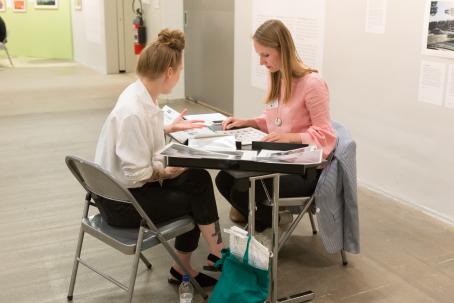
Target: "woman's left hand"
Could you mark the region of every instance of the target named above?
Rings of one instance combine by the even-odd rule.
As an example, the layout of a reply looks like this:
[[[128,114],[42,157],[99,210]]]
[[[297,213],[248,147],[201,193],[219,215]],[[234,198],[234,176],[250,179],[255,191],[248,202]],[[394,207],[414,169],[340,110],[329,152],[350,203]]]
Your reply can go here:
[[[188,109],[184,109],[176,119],[169,125],[165,128],[165,133],[170,133],[178,131],[182,131],[195,128],[201,128],[206,127],[205,121],[203,120],[186,120],[184,119],[184,115],[186,115]]]
[[[262,141],[269,142],[291,143],[302,143],[300,134],[296,133],[286,133],[282,134],[272,133],[265,136],[262,140]]]

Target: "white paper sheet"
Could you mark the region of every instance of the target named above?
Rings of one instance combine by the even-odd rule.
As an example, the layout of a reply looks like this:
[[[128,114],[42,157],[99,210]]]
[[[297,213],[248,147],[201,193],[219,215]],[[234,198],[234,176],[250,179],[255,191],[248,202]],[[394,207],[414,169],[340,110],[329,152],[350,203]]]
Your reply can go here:
[[[365,31],[369,33],[378,33],[382,34],[385,32],[386,22],[386,16],[387,0],[367,0],[366,21],[366,26]]]
[[[448,67],[447,85],[445,99],[445,106],[449,108],[454,108],[454,64],[450,64]]]
[[[166,105],[164,105],[162,109],[164,116],[164,125],[166,126],[172,123],[175,119],[179,117],[180,113],[172,108]]]
[[[236,147],[235,136],[219,135],[221,136],[198,137],[193,138],[189,138],[188,142],[188,146],[193,148],[206,150],[213,151],[235,151]]]
[[[419,101],[433,104],[441,106],[443,103],[443,98],[444,88],[446,69],[446,65],[442,63],[427,61],[422,61],[421,65],[419,87],[419,94],[418,99]]]
[[[319,0],[315,1],[309,0],[283,0],[279,1],[271,0],[253,0],[252,19],[252,29],[251,36],[259,26],[267,20],[272,19],[279,19],[287,26],[291,33],[293,38],[299,55],[307,66],[317,69],[321,74],[323,58],[324,38],[325,10],[325,0]],[[251,84],[255,87],[265,89],[267,88],[267,78],[268,72],[266,68],[260,65],[259,58],[254,49],[251,42],[251,50],[252,54],[251,59]]]
[[[226,116],[220,113],[209,113],[207,114],[199,114],[187,115],[186,114],[185,119],[190,120],[202,120],[206,122],[206,123],[210,123],[214,122],[223,121],[228,118]]]

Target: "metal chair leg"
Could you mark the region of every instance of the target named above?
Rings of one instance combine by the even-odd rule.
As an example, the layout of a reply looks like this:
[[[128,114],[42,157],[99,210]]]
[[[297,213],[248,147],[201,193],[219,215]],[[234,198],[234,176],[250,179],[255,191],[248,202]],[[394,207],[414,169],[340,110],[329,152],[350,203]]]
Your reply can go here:
[[[138,238],[136,246],[136,251],[134,257],[130,279],[128,290],[128,297],[127,302],[130,303],[132,302],[132,298],[136,279],[138,267],[139,260],[141,255],[141,248],[143,240],[144,233],[144,229],[141,225],[139,232]]]
[[[145,264],[148,269],[151,269],[152,267],[152,265],[145,256],[141,253],[140,254],[140,258],[144,264]]]
[[[349,265],[348,264],[348,262],[346,254],[344,250],[341,250],[341,254],[342,262],[343,266]]]
[[[317,234],[317,228],[316,228],[314,219],[313,214],[309,211],[308,213],[310,221],[312,228],[313,233],[314,235]]]
[[[78,242],[75,255],[73,267],[70,284],[67,298],[68,300],[72,300],[73,299],[73,295],[75,284],[77,272],[78,270],[79,260],[81,253],[82,245],[84,237],[84,232],[82,227],[81,225],[79,235]]]
[[[12,67],[14,67],[11,57],[8,51],[8,50],[4,44],[4,48],[10,63]]]

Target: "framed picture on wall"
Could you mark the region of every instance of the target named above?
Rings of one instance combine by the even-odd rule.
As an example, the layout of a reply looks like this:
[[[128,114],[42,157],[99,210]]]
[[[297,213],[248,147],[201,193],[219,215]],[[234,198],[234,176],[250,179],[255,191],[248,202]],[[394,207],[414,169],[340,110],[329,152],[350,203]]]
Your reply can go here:
[[[35,8],[40,9],[58,9],[58,0],[35,0]]]
[[[422,41],[423,54],[442,57],[454,58],[454,0],[434,1],[427,0],[425,14],[425,18]]]
[[[6,1],[4,0],[0,0],[0,12],[2,12],[6,11]]]
[[[82,10],[82,0],[74,0],[74,8],[77,10]]]
[[[26,1],[24,0],[13,0],[12,7],[13,11],[16,12],[26,12]]]

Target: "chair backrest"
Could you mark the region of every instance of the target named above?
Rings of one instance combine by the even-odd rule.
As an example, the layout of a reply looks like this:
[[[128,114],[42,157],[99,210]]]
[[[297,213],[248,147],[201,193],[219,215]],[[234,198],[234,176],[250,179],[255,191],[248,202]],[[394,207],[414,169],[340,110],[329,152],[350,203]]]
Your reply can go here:
[[[107,199],[121,202],[134,204],[135,199],[129,191],[121,185],[106,171],[98,165],[89,161],[80,158],[75,156],[67,156],[65,159],[67,166],[79,182],[86,190],[88,192]]]
[[[4,21],[0,15],[0,42],[2,43],[6,43],[7,33],[6,29],[6,25]]]
[[[75,177],[88,193],[107,199],[125,203],[130,203],[136,210],[150,231],[158,235],[159,239],[159,231],[156,226],[152,221],[128,189],[123,186],[107,171],[95,163],[88,161],[76,156],[66,156],[65,161],[69,169]]]

